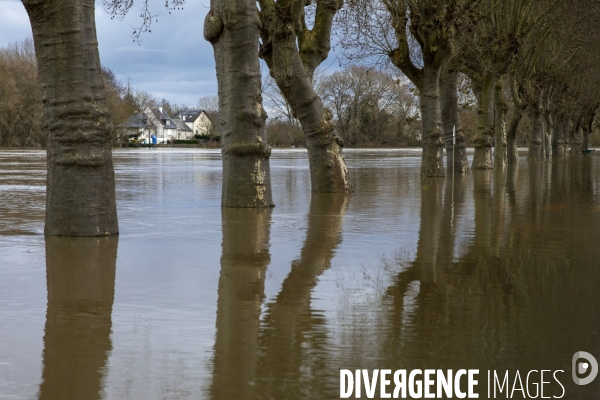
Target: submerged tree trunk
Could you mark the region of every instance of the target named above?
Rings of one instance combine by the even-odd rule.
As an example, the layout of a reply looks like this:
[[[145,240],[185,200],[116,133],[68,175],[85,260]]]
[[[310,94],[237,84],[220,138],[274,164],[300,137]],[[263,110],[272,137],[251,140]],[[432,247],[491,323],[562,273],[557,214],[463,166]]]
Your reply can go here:
[[[507,165],[507,145],[506,122],[506,114],[508,110],[508,106],[505,99],[502,82],[500,79],[495,87],[494,94],[494,166],[497,168],[501,168]]]
[[[587,113],[583,121],[582,126],[583,131],[582,146],[582,150],[589,150],[591,133],[592,133],[593,124],[595,116],[595,111],[591,112],[592,113]]]
[[[422,175],[428,177],[441,177],[445,176],[443,164],[443,156],[444,142],[442,137],[441,124],[440,93],[440,88],[439,84],[440,76],[440,68],[425,65],[423,69],[423,78],[421,87],[419,87],[420,95],[420,105],[422,125],[422,131],[423,153],[421,171]]]
[[[572,156],[580,157],[582,155],[583,143],[583,133],[582,126],[583,116],[580,116],[576,122],[574,123],[573,128],[570,132],[570,148]]]
[[[562,158],[567,157],[568,153],[567,148],[568,145],[566,139],[568,132],[569,119],[559,113],[556,118],[552,143],[552,158]]]
[[[213,46],[215,57],[218,86],[220,119],[222,138],[223,172],[222,207],[259,208],[273,206],[269,162],[271,150],[267,143],[265,124],[267,115],[262,105],[260,65],[257,51],[258,47],[260,22],[255,0],[211,0],[211,9],[205,20],[204,29],[204,36]]]
[[[114,174],[111,149],[111,133],[113,128],[109,120],[107,105],[97,45],[93,0],[22,0],[31,22],[41,85],[43,92],[44,111],[48,136],[47,160],[48,164],[45,235],[58,236],[101,236],[118,234],[118,224],[115,197]]]
[[[314,29],[310,30],[304,25],[304,13],[298,14],[296,8],[305,6],[296,1],[291,4],[276,3],[271,0],[260,1],[262,28],[261,35],[263,43],[260,49],[260,57],[264,59],[285,99],[290,104],[295,117],[299,120],[305,135],[309,158],[312,192],[325,193],[348,193],[353,191],[343,154],[343,141],[336,129],[331,111],[326,109],[313,87],[312,80],[315,69],[327,57],[330,47],[330,37],[333,18],[342,1],[318,2],[316,11]],[[287,18],[280,14],[289,13]]]
[[[321,100],[314,90],[311,82],[306,73],[296,48],[295,40],[290,37],[282,37],[280,42],[273,46],[272,60],[269,64],[271,73],[286,99],[290,104],[304,131],[309,158],[312,192],[325,193],[348,193],[352,191],[351,184],[342,151],[344,142],[338,134],[330,111],[325,108]]]
[[[514,164],[518,164],[519,159],[517,137],[518,130],[519,124],[522,118],[524,110],[522,107],[515,106],[513,112],[507,135],[507,164],[511,165]]]
[[[440,96],[441,114],[443,133],[443,137],[445,144],[447,160],[447,169],[448,173],[468,173],[468,165],[465,138],[458,108],[458,71],[450,69],[445,65],[443,65],[440,77]],[[455,144],[453,146],[453,132],[455,131]]]
[[[550,112],[545,112],[544,114],[546,130],[544,133],[543,139],[545,154],[545,158],[550,158],[552,155],[552,141],[554,136],[555,120]]]
[[[542,141],[544,136],[543,123],[543,111],[539,103],[532,106],[532,130],[530,138],[528,160],[535,161],[540,161],[544,158],[543,153]]]
[[[479,81],[473,80],[477,102],[477,111],[478,115],[477,122],[477,128],[474,140],[475,149],[472,167],[474,169],[492,169],[492,139],[494,128],[494,95],[496,83],[496,77],[492,74],[487,74]]]
[[[590,140],[591,131],[586,120],[582,125],[582,131],[583,129],[582,136],[582,150],[589,150]]]

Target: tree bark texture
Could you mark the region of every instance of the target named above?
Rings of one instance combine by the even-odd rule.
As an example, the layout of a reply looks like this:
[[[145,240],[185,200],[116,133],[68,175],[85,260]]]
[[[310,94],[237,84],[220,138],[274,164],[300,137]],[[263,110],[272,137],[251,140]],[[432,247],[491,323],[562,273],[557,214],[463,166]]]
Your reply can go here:
[[[494,129],[494,97],[496,82],[495,75],[490,73],[482,77],[479,81],[473,80],[477,102],[477,128],[474,139],[474,156],[472,164],[473,169],[493,169],[492,158],[492,140]]]
[[[506,115],[508,111],[508,106],[505,100],[502,82],[500,79],[495,86],[494,97],[494,164],[495,168],[502,168],[507,165],[507,144],[506,121]]]
[[[565,115],[558,114],[556,119],[552,144],[552,158],[563,158],[568,156],[568,145],[567,140],[569,125],[569,119],[564,116]]]
[[[419,88],[420,94],[420,109],[421,113],[423,152],[421,170],[422,175],[428,177],[443,177],[445,174],[443,163],[443,157],[444,143],[442,135],[441,113],[440,102],[440,74],[441,68],[439,67],[425,65],[423,68],[423,75],[422,84]]]
[[[545,130],[543,134],[543,145],[544,155],[546,159],[550,158],[552,154],[552,139],[554,135],[554,128],[555,122],[552,113],[548,112],[544,112]]]
[[[112,125],[109,118],[97,44],[93,0],[22,0],[31,23],[42,90],[46,128],[48,135],[47,161],[48,165],[45,234],[53,236],[101,236],[118,234],[118,228],[111,144]]]
[[[519,159],[517,138],[518,128],[523,115],[524,109],[515,105],[507,134],[507,164],[511,165],[518,164]]]
[[[312,32],[302,25],[304,14],[295,12],[295,7],[304,7],[304,2],[298,3],[293,1],[288,4],[280,4],[270,0],[260,1],[262,26],[261,36],[263,43],[260,50],[260,55],[266,62],[273,77],[284,97],[291,107],[295,116],[299,120],[306,138],[311,179],[312,192],[323,193],[351,193],[352,187],[343,154],[343,141],[336,129],[331,111],[325,108],[320,98],[316,93],[312,84],[312,77],[315,69],[326,57],[329,51],[329,43],[333,16],[339,7],[336,2],[318,2],[315,25]],[[281,13],[288,13],[291,17],[285,18]]]
[[[543,111],[539,103],[532,105],[532,130],[530,138],[528,160],[535,161],[540,161],[544,159],[543,151],[542,142],[544,135],[544,130]]]
[[[261,80],[258,51],[260,20],[255,0],[211,0],[211,8],[205,20],[203,37],[213,45],[215,57],[218,86],[219,104],[222,139],[223,172],[222,207],[251,208],[273,207],[269,161],[271,150],[267,143],[265,124],[267,114],[262,105]]]
[[[443,136],[446,150],[447,162],[447,172],[464,173],[468,173],[468,165],[465,138],[458,107],[458,71],[447,68],[446,62],[441,71],[440,80],[440,99]],[[453,147],[453,133],[455,129],[456,144]]]
[[[595,110],[594,112],[588,113],[583,120],[582,127],[583,130],[582,147],[583,150],[587,150],[589,149],[591,133],[592,133],[592,129],[595,116]]]
[[[582,126],[583,116],[580,116],[577,120],[573,125],[572,129],[570,132],[570,148],[571,156],[578,157],[582,157],[583,141],[583,131]]]

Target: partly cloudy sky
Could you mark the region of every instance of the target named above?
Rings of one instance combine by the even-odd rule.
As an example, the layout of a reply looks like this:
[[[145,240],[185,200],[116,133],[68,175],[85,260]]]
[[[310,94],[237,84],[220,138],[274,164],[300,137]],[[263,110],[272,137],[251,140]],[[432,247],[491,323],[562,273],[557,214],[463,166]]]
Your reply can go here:
[[[166,99],[173,103],[195,106],[200,96],[217,94],[217,88],[212,46],[203,39],[203,21],[209,9],[209,0],[187,0],[183,10],[173,11],[171,15],[164,8],[164,1],[156,0],[149,0],[153,14],[158,14],[158,22],[152,22],[152,33],[143,34],[139,46],[130,36],[133,26],[139,26],[141,22],[139,15],[141,2],[135,2],[127,17],[121,21],[111,18],[104,10],[101,1],[97,1],[96,12],[96,21],[100,55],[102,63],[113,70],[120,80],[125,81],[130,77],[134,88],[148,91],[156,97]],[[0,48],[12,42],[19,41],[31,36],[31,30],[25,10],[20,0],[0,0]]]

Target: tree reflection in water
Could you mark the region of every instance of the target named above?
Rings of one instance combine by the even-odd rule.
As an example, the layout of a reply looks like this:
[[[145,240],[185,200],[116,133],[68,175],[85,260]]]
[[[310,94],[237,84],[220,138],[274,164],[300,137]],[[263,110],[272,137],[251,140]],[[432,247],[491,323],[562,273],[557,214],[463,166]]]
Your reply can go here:
[[[561,383],[578,398],[594,398],[598,384],[575,388],[570,377],[570,359],[576,351],[594,352],[600,325],[596,312],[600,299],[596,289],[600,273],[595,267],[600,251],[592,236],[567,233],[583,225],[590,230],[590,213],[580,213],[581,209],[598,207],[589,163],[561,161],[549,164],[536,163],[492,171],[475,171],[465,176],[421,180],[421,199],[419,237],[415,256],[409,260],[400,255],[394,273],[372,301],[363,301],[358,308],[344,307],[335,322],[311,307],[311,296],[320,276],[327,269],[342,238],[342,222],[348,199],[314,195],[308,217],[308,230],[301,253],[274,299],[264,304],[264,272],[268,264],[268,223],[259,217],[248,223],[241,234],[224,218],[223,256],[211,398],[327,398],[339,395],[339,369],[479,369],[480,395],[485,396],[488,370],[511,371],[511,386],[515,371],[562,370]],[[561,395],[562,389],[555,383],[546,386],[544,396]],[[222,321],[235,321],[226,326]]]
[[[314,392],[314,388],[306,385],[318,385],[323,383],[322,377],[305,372],[308,364],[318,364],[326,361],[311,352],[319,336],[326,335],[323,316],[310,310],[311,294],[318,281],[318,277],[328,268],[337,246],[341,241],[342,221],[348,202],[348,195],[336,194],[312,194],[307,234],[299,259],[292,263],[292,268],[276,298],[267,304],[261,322],[261,306],[264,296],[264,274],[270,261],[269,242],[270,210],[245,210],[223,209],[223,250],[217,314],[217,328],[214,357],[214,371],[210,394],[212,399],[293,398],[306,398],[306,392]]]
[[[67,399],[90,400],[102,398],[102,380],[109,352],[112,348],[110,336],[111,330],[111,316],[114,298],[115,276],[118,241],[118,236],[107,238],[88,238],[46,237],[46,262],[48,295],[47,318],[45,327],[42,382],[39,395],[40,400],[52,399],[61,400]]]

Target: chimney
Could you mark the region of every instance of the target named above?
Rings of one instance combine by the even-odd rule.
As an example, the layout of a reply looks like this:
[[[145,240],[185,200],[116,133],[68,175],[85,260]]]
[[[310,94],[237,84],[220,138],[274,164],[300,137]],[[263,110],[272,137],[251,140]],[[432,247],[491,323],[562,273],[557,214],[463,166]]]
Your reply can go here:
[[[163,106],[159,107],[159,110],[162,114],[163,112],[163,107],[161,107]]]

